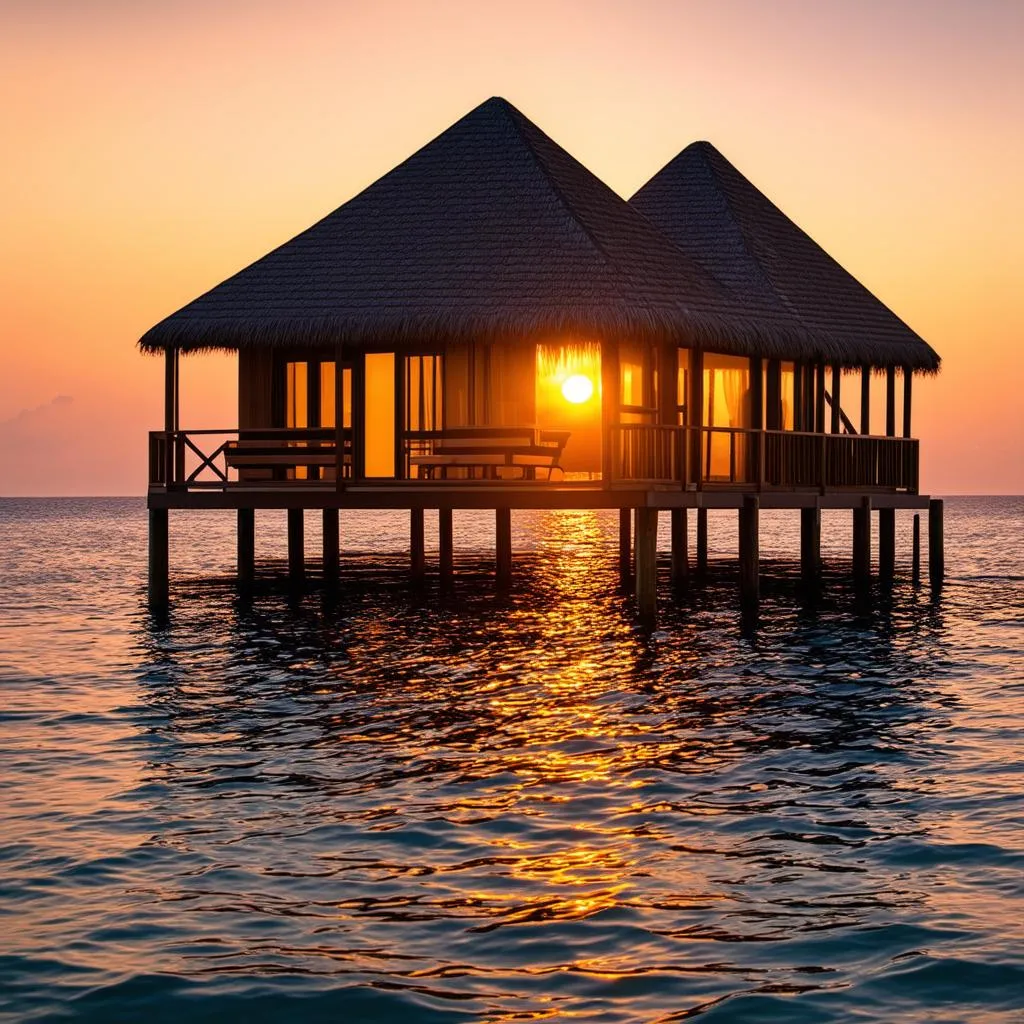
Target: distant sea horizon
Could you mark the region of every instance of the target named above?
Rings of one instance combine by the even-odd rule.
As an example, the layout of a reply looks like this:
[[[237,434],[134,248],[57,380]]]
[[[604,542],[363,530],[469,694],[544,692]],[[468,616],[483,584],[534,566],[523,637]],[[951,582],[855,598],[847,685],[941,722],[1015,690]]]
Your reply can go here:
[[[318,586],[319,515],[308,517],[309,590],[297,596],[287,586],[284,512],[257,513],[257,589],[244,596],[235,587],[235,517],[227,511],[171,514],[171,612],[157,619],[147,611],[145,497],[0,498],[0,1018],[23,1021],[256,1020],[441,1022],[525,1020],[771,1022],[1018,1022],[1024,1013],[1024,546],[1024,497],[945,495],[946,583],[938,592],[910,580],[911,512],[897,512],[897,579],[858,601],[850,577],[850,512],[823,512],[821,592],[804,591],[799,578],[799,517],[793,512],[762,512],[762,603],[753,624],[737,610],[736,513],[710,512],[708,581],[674,591],[668,573],[668,516],[660,531],[659,623],[642,629],[618,583],[615,512],[513,512],[514,589],[500,595],[493,582],[493,513],[455,513],[456,587],[447,595],[436,588],[436,517],[427,516],[428,585],[419,591],[408,584],[408,513],[342,512],[342,583],[335,595]]]

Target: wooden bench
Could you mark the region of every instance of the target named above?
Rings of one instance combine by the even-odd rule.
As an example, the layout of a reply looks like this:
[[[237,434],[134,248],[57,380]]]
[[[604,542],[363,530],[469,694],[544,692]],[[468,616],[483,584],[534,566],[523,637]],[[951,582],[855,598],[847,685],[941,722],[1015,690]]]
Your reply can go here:
[[[546,471],[549,481],[555,469],[561,472],[559,460],[570,435],[569,431],[548,431],[530,427],[457,427],[439,431],[421,433],[414,439],[429,444],[430,454],[411,455],[410,466],[422,480],[448,479],[450,470],[464,472],[471,479],[477,470],[483,479],[495,480],[503,478],[502,470],[518,471],[522,479],[536,480],[538,470]]]
[[[247,470],[285,471],[303,468],[319,476],[321,470],[336,468],[336,442],[333,427],[301,430],[301,441],[294,438],[294,433],[287,430],[241,431],[238,439],[227,442],[224,446],[225,465],[243,473]],[[343,455],[343,474],[349,476],[351,471],[351,441],[347,439]]]

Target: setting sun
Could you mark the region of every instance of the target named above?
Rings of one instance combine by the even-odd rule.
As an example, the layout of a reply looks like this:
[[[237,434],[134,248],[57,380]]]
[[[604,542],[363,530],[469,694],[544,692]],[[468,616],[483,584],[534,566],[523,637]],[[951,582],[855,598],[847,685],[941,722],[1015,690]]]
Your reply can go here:
[[[594,390],[593,384],[589,377],[582,374],[575,374],[568,377],[561,386],[562,396],[568,401],[575,404],[581,404],[587,401],[592,397]]]

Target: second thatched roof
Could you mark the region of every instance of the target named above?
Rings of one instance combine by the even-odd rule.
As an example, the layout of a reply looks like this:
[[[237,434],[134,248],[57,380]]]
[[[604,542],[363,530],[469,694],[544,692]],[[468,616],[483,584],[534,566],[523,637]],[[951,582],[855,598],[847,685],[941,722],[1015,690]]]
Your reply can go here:
[[[941,359],[930,346],[806,234],[708,142],[697,142],[686,148],[632,197],[631,204],[655,223],[689,256],[753,307],[770,309],[792,321],[793,331],[837,353],[842,365],[905,366],[924,371],[937,371]]]

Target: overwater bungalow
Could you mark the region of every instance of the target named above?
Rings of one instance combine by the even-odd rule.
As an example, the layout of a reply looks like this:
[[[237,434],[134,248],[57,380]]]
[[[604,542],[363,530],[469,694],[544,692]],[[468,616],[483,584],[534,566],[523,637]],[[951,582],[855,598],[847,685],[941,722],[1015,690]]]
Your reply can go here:
[[[686,512],[698,510],[698,566],[706,560],[706,509],[738,508],[745,598],[757,594],[757,518],[760,507],[802,509],[804,571],[816,574],[821,508],[854,510],[854,560],[862,576],[870,573],[870,509],[880,510],[882,572],[891,569],[894,509],[929,507],[918,491],[918,443],[911,435],[911,376],[937,370],[938,355],[813,243],[707,144],[690,147],[627,203],[510,104],[497,97],[481,105],[336,211],[157,324],[141,340],[142,349],[165,356],[165,428],[150,435],[150,599],[156,607],[167,603],[167,510],[237,509],[240,580],[252,580],[255,509],[288,508],[290,571],[297,581],[303,576],[303,512],[323,511],[325,578],[338,578],[339,509],[409,509],[412,575],[424,574],[423,511],[439,509],[441,579],[452,572],[452,509],[495,509],[498,575],[506,583],[511,569],[510,510],[518,508],[618,508],[624,570],[633,552],[639,607],[653,613],[658,511],[672,512],[674,574],[687,573]],[[179,421],[179,358],[213,350],[238,351],[238,423],[183,430]],[[874,373],[884,375],[888,408],[884,434],[870,433],[870,386]],[[859,372],[861,415],[856,427],[841,405],[843,371]],[[896,375],[903,375],[902,430],[897,430]]]

